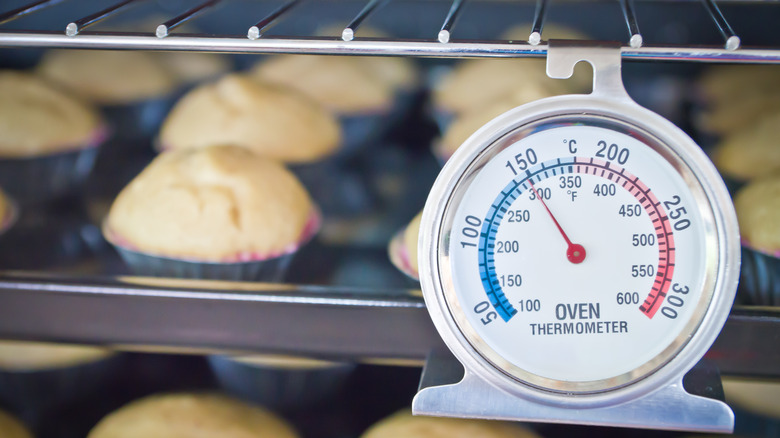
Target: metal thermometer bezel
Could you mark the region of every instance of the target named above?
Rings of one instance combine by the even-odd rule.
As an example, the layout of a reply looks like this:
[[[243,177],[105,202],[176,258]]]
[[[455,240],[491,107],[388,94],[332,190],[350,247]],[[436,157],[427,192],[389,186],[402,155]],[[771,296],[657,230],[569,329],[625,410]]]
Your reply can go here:
[[[739,265],[739,239],[733,205],[722,181],[710,161],[693,140],[670,122],[624,97],[589,95],[571,95],[544,99],[513,109],[490,122],[469,138],[445,165],[431,192],[422,217],[420,240],[420,279],[426,303],[435,325],[448,347],[469,372],[510,393],[544,403],[583,406],[602,406],[630,400],[677,381],[704,355],[724,324],[734,297]],[[708,254],[707,279],[697,309],[673,343],[654,359],[623,375],[602,381],[582,383],[530,378],[507,362],[485,353],[487,345],[478,341],[480,337],[458,313],[457,298],[449,268],[446,243],[456,204],[484,163],[517,139],[515,134],[530,127],[562,120],[598,121],[609,129],[622,132],[626,129],[643,134],[643,142],[657,151],[678,170],[696,199],[704,220],[706,248],[717,248],[716,253]]]

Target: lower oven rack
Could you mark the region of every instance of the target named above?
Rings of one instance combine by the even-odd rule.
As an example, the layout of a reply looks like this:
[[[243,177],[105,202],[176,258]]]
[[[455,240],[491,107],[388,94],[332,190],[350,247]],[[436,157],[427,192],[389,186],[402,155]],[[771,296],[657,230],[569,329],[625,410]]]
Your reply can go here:
[[[3,273],[0,278],[0,334],[7,338],[108,345],[121,349],[136,350],[243,353],[257,351],[379,363],[422,364],[427,355],[444,347],[431,322],[419,291],[401,289],[373,290],[343,287],[299,286],[284,284],[231,283],[127,277],[90,278],[14,273]],[[716,364],[722,374],[766,378],[780,378],[780,309],[773,307],[735,307],[718,339],[705,357]]]

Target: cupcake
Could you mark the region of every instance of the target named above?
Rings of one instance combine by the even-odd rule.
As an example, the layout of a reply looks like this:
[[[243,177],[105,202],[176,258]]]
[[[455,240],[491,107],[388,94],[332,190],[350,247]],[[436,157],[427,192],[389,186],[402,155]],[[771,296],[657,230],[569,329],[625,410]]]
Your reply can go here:
[[[97,347],[12,341],[0,341],[0,401],[21,410],[28,410],[34,413],[40,413],[59,405],[83,398],[96,391],[106,384],[114,375],[121,358],[108,349]]]
[[[0,71],[0,129],[0,185],[16,200],[22,203],[29,203],[47,200],[72,192],[82,184],[92,169],[97,151],[97,147],[105,137],[105,129],[100,117],[91,107],[52,87],[33,75],[11,71]]]
[[[418,265],[418,242],[422,212],[421,212],[414,217],[412,221],[391,240],[388,250],[390,260],[396,268],[414,280],[419,280]]]
[[[739,285],[740,294],[755,305],[780,305],[780,244],[780,175],[776,174],[753,181],[744,187],[736,194],[734,203],[739,223],[743,246],[741,277]]]
[[[4,438],[33,438],[32,434],[27,429],[21,422],[4,411],[0,410],[0,435]]]
[[[340,144],[340,129],[335,119],[316,103],[290,89],[257,81],[243,75],[233,74],[224,77],[216,82],[203,85],[194,89],[179,101],[165,120],[159,136],[159,145],[162,150],[195,149],[220,144],[242,146],[262,156],[292,164],[310,163],[327,157],[335,152]]]
[[[260,407],[247,404],[221,395],[207,394],[172,393],[151,396],[132,402],[102,419],[88,434],[86,438],[182,438],[203,437],[238,438],[298,438],[297,434],[289,424],[279,417]]]
[[[766,380],[751,380],[732,377],[723,377],[723,387],[726,398],[728,404],[765,417],[776,419],[780,419],[780,405],[777,400],[780,400],[780,383]]]
[[[102,227],[104,235],[117,249],[122,257],[137,274],[145,275],[226,280],[279,280],[295,251],[313,236],[319,226],[319,215],[307,192],[296,178],[280,164],[237,146],[212,146],[193,149],[186,148],[161,154],[117,196]]]
[[[547,76],[545,61],[540,59],[490,59],[488,60],[467,60],[458,62],[452,70],[434,84],[432,93],[433,115],[442,131],[445,131],[450,121],[462,113],[485,107],[494,102],[504,99],[508,93],[533,96],[540,95],[545,97],[553,95],[575,93],[587,91],[592,79],[592,68],[581,62],[575,69],[575,73],[570,80],[551,79]],[[583,39],[586,37],[575,31],[553,25],[545,25],[544,38]],[[526,40],[530,33],[530,25],[511,28],[500,37],[507,40]]]
[[[540,87],[518,88],[502,98],[486,104],[483,106],[464,111],[453,118],[447,127],[442,136],[433,146],[433,152],[441,164],[447,161],[462,144],[476,131],[494,118],[516,107],[535,100],[550,97],[550,90]]]
[[[274,355],[251,355],[247,356],[209,356],[209,363],[222,388],[231,394],[250,401],[279,409],[299,408],[312,405],[328,398],[341,388],[356,366],[351,363],[342,363],[309,358]]]
[[[780,111],[780,67],[771,65],[724,65],[709,67],[698,81],[696,99],[702,108],[694,120],[698,128],[707,133],[719,135],[728,135],[748,128],[766,113]]]
[[[716,146],[711,153],[714,164],[725,177],[739,183],[774,174],[780,171],[780,123],[780,110],[764,116],[745,128],[727,135]]]
[[[16,209],[6,195],[0,190],[0,236],[13,225],[17,214]]]
[[[468,438],[476,437],[483,438],[539,438],[534,432],[518,424],[508,422],[451,418],[444,418],[420,416],[412,416],[411,412],[406,409],[382,420],[371,427],[361,435],[361,438]]]
[[[303,55],[278,55],[258,64],[252,71],[252,76],[260,80],[281,84],[295,89],[322,105],[339,118],[344,134],[344,148],[341,155],[348,155],[377,139],[408,106],[417,84],[417,73],[409,60],[396,57],[370,57]]]

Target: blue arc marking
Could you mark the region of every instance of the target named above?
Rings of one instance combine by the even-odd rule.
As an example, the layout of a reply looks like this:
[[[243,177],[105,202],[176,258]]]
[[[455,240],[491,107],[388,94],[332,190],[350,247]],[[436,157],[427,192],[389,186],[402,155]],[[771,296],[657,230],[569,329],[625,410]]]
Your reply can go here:
[[[518,312],[507,299],[502,289],[496,272],[494,255],[496,238],[498,228],[505,213],[516,199],[531,187],[524,186],[529,179],[536,182],[546,178],[543,172],[558,169],[554,172],[558,175],[571,173],[569,166],[575,162],[575,157],[550,160],[539,164],[522,173],[508,183],[500,192],[490,207],[483,223],[479,241],[479,271],[482,284],[490,303],[502,319],[507,322]]]

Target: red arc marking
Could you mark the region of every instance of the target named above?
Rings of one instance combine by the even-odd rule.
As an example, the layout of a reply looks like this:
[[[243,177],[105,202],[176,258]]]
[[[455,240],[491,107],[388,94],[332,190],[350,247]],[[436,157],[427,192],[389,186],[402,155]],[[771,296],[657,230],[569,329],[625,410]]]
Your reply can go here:
[[[568,246],[566,254],[567,258],[571,263],[578,264],[583,262],[586,256],[585,248],[581,245],[572,243],[563,229],[536,189],[532,181],[529,178],[529,183],[537,198],[542,204],[555,224]]]

